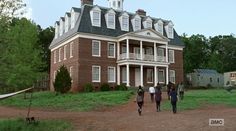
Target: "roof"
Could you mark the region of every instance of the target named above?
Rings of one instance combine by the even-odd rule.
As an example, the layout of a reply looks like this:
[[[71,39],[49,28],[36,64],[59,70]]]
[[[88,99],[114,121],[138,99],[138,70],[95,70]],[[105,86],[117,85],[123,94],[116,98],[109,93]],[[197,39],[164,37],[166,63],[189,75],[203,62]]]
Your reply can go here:
[[[133,28],[131,20],[136,14],[134,13],[130,13],[125,11],[122,11],[114,10],[116,14],[116,20],[115,18],[116,28],[114,29],[116,30],[107,28],[106,24],[105,15],[110,8],[103,7],[95,5],[89,5],[85,4],[82,8],[74,8],[78,11],[82,13],[79,14],[81,14],[76,23],[76,25],[74,29],[69,30],[69,31],[58,38],[53,40],[50,46],[50,49],[54,47],[59,42],[65,39],[71,35],[79,33],[85,33],[101,35],[113,37],[117,37],[125,34],[134,31]],[[96,6],[99,7],[101,10],[101,27],[92,26],[90,15],[90,10]],[[129,32],[121,30],[119,19],[119,16],[124,13],[125,12],[129,15]],[[184,44],[181,40],[176,31],[174,29],[174,37],[173,39],[169,39],[169,44],[172,45],[180,46],[184,46]],[[161,19],[159,18],[150,17],[153,21],[153,26],[152,26],[155,31],[154,26],[154,25],[158,20],[162,20],[164,24],[165,25],[169,23],[171,21]],[[164,30],[165,27],[163,25],[163,34],[166,38],[167,36],[165,29]],[[143,22],[148,16],[140,16]],[[141,24],[141,29],[144,29],[143,24]]]
[[[196,73],[207,74],[219,74],[216,70],[210,69],[194,69],[195,74]]]

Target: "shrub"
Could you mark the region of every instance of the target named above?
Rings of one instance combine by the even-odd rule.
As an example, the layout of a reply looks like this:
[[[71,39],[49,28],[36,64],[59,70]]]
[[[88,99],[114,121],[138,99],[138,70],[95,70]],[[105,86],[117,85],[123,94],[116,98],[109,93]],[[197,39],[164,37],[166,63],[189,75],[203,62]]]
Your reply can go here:
[[[128,89],[126,85],[124,84],[120,84],[122,85],[117,85],[115,88],[115,90],[119,91],[117,90],[122,91],[126,91]]]
[[[86,83],[88,84],[85,84],[84,88],[84,92],[92,92],[93,90],[93,85],[90,83]]]
[[[110,91],[110,87],[108,83],[105,83],[101,85],[101,89],[99,90],[104,91]]]
[[[71,86],[71,80],[72,80],[68,71],[66,67],[64,65],[62,66],[61,66],[59,70],[57,72],[54,84],[55,91],[58,92],[62,93],[66,93],[70,90]]]

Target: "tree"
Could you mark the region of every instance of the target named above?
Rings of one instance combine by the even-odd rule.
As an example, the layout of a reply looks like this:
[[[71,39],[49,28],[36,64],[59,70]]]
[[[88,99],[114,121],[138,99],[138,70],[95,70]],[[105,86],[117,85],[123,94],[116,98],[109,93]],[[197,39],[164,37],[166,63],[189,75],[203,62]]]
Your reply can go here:
[[[23,8],[27,5],[25,4],[24,4],[22,0],[0,0],[0,19],[4,17],[7,18],[11,19],[12,18],[16,16],[22,15],[24,12]]]
[[[0,80],[4,81],[4,85],[8,87],[12,87],[16,89],[24,88],[32,86],[33,84],[42,73],[39,72],[39,70],[44,64],[41,59],[40,54],[40,49],[37,44],[38,40],[38,36],[37,29],[36,25],[30,21],[24,18],[20,19],[14,18],[16,19],[13,19],[9,28],[7,32],[5,32],[6,36],[5,40],[7,41],[7,45],[1,55],[1,62],[0,68],[1,76],[2,76]]]
[[[61,66],[59,70],[57,72],[54,84],[55,91],[58,92],[63,93],[67,93],[71,88],[71,83],[72,85],[71,80],[72,80],[68,71],[66,67],[64,66],[65,65]]]
[[[38,30],[39,34],[38,39],[39,37],[39,41],[38,43],[41,48],[42,48],[41,56],[43,61],[46,62],[45,67],[44,67],[40,70],[43,72],[48,72],[49,74],[50,70],[50,61],[51,53],[49,49],[50,44],[52,41],[54,37],[54,29],[53,27],[49,27],[45,29],[42,29],[38,24]]]

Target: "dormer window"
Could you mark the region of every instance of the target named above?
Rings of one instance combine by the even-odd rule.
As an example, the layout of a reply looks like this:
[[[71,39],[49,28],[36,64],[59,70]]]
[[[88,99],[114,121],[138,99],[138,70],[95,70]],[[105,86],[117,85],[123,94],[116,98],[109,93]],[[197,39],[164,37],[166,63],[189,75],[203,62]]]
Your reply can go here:
[[[141,17],[138,15],[136,15],[132,20],[133,29],[134,31],[141,30]]]
[[[59,26],[60,28],[58,20],[55,24],[55,39],[57,39],[59,35]]]
[[[168,25],[167,24],[165,28],[167,33],[168,38],[169,38],[173,39],[174,37],[174,31],[173,26],[174,26],[172,22],[169,22]]]
[[[121,29],[123,31],[129,31],[129,15],[126,13],[125,13],[120,17]]]
[[[65,32],[66,32],[71,28],[71,24],[70,26],[71,22],[71,14],[70,13],[66,13],[65,18]]]
[[[79,12],[80,12],[78,8],[73,7],[71,10],[71,14],[70,12],[71,16],[71,18],[70,23],[71,21],[70,26],[71,26],[70,29],[73,29],[75,25],[76,21],[78,18],[80,14]]]
[[[100,8],[96,7],[94,7],[91,11],[90,13],[92,25],[95,26],[100,27],[101,25],[101,12]]]
[[[64,32],[64,19],[65,18],[61,17],[60,22],[60,36],[62,36]]]
[[[163,23],[160,19],[155,25],[155,30],[157,31],[163,35]]]
[[[107,28],[114,29],[115,29],[115,12],[112,10],[111,10],[106,14],[105,18],[106,16],[106,20]]]
[[[144,28],[152,28],[152,20],[149,16],[143,23],[144,24]]]

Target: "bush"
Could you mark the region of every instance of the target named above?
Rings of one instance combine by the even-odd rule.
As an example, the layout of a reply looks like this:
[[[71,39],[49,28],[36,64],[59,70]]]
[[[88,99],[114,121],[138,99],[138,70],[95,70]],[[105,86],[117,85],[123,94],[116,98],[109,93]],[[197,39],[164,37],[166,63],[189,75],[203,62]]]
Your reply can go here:
[[[86,83],[88,84],[85,84],[84,88],[84,92],[92,92],[93,90],[93,85],[90,83]]]
[[[115,90],[119,91],[117,90],[122,91],[126,91],[128,89],[126,85],[124,84],[120,84],[122,85],[117,85],[115,88]]]
[[[66,67],[64,65],[62,66],[61,66],[59,70],[57,72],[54,84],[55,91],[58,92],[62,93],[66,93],[70,90],[71,86],[71,80],[72,80],[68,71]]]
[[[110,87],[109,84],[105,83],[101,85],[101,89],[99,90],[104,91],[110,91]]]

